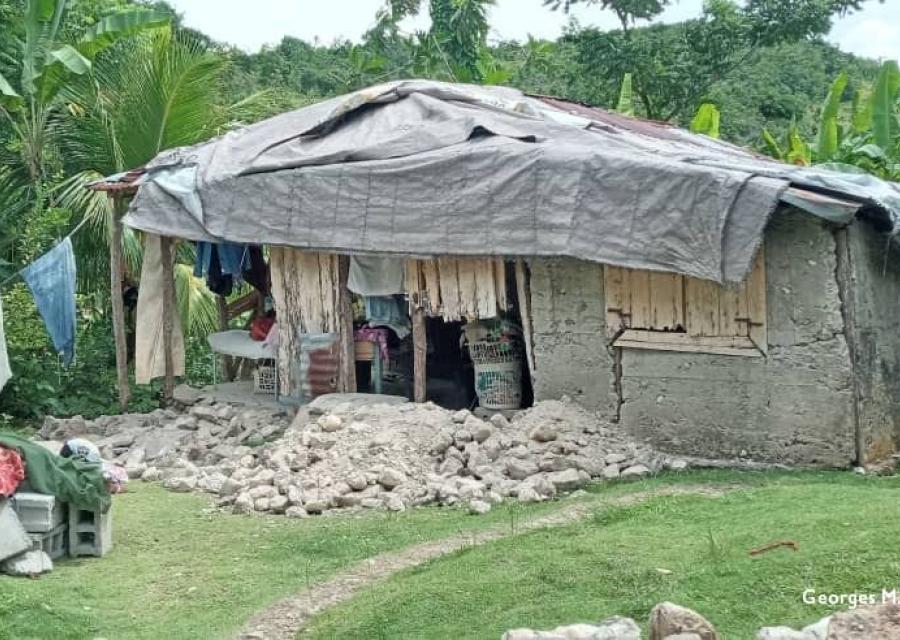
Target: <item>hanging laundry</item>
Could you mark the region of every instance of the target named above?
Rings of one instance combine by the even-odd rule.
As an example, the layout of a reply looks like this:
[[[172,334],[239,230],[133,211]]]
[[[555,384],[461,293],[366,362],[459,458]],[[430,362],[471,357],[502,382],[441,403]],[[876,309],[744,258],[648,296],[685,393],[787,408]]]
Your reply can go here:
[[[404,293],[404,287],[406,260],[402,258],[371,256],[359,256],[355,255],[350,257],[350,263],[347,286],[350,291],[365,296],[386,296]]]
[[[165,354],[163,330],[163,269],[161,251],[161,237],[150,234],[146,234],[137,308],[136,324],[135,379],[138,384],[148,384],[151,380],[165,375]],[[179,316],[176,312],[172,339],[174,372],[175,376],[183,376],[185,368],[184,340]]]
[[[30,290],[56,350],[61,353],[65,364],[70,364],[75,355],[76,323],[75,286],[76,280],[76,268],[71,239],[67,237],[55,247],[24,269],[20,273]]]
[[[254,267],[250,245],[227,243],[218,244],[202,242],[197,242],[197,255],[194,268],[195,277],[206,277],[208,289],[220,295],[229,295],[233,289],[233,284],[243,279],[245,272],[252,272]]]
[[[8,381],[12,376],[12,373],[10,369],[8,357],[3,322],[3,313],[2,300],[0,300],[0,392]]]
[[[376,296],[364,298],[367,326],[372,327],[386,327],[394,331],[398,338],[402,340],[411,332],[411,322],[407,312],[407,307],[403,300],[402,296]]]

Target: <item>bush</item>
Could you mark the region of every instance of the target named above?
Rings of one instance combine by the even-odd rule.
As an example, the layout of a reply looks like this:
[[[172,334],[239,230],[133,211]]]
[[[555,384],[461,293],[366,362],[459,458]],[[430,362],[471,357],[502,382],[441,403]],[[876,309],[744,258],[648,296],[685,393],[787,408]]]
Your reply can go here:
[[[75,361],[67,368],[63,366],[51,343],[44,324],[37,311],[30,293],[23,284],[18,284],[3,294],[4,317],[8,351],[13,377],[0,394],[0,429],[21,428],[39,423],[47,414],[62,417],[81,415],[87,418],[121,413],[118,397],[112,324],[104,302],[99,303],[91,296],[78,296],[79,319]],[[187,354],[186,380],[193,384],[209,384],[212,378],[211,359],[205,340],[189,338],[186,346]],[[156,380],[152,385],[135,386],[132,378],[132,398],[128,411],[145,412],[158,407],[161,399],[161,382]]]

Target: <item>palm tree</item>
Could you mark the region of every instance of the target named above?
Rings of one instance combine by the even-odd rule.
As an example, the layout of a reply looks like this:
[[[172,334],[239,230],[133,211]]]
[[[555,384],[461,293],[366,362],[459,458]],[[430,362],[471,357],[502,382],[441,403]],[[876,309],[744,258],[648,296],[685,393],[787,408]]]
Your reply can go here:
[[[114,226],[114,212],[109,197],[86,189],[88,184],[107,175],[142,166],[165,149],[193,144],[208,139],[228,127],[235,110],[246,108],[246,100],[232,109],[221,106],[221,81],[228,61],[198,40],[172,34],[171,29],[165,28],[131,39],[97,61],[92,76],[73,84],[67,96],[70,101],[61,136],[68,152],[68,162],[74,172],[60,187],[61,202],[89,220],[89,230],[77,238],[76,246],[79,256],[97,256],[81,263],[80,270],[95,288],[108,269],[106,246]],[[216,299],[199,278],[194,278],[190,268],[194,257],[190,245],[183,245],[178,254],[179,264],[175,268],[177,301],[185,332],[202,336],[217,327]],[[125,228],[122,235],[127,274],[140,272],[141,243],[137,233]]]

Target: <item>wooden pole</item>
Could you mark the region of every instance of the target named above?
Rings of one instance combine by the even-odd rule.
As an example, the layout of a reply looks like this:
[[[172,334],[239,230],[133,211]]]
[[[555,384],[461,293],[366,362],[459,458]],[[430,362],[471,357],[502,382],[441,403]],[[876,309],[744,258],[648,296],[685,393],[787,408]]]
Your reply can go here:
[[[172,247],[172,239],[168,237],[161,237],[161,256],[163,279],[163,332],[165,363],[165,372],[163,398],[164,406],[171,406],[174,398],[174,359],[173,342],[174,324],[175,320],[174,267]]]
[[[130,400],[130,387],[128,375],[127,346],[123,294],[122,288],[124,277],[122,250],[122,243],[123,231],[121,219],[125,212],[126,206],[123,196],[113,196],[113,203],[112,222],[110,232],[110,296],[111,300],[117,376],[117,383],[120,407],[124,412],[127,408]]]
[[[412,326],[414,353],[414,402],[423,404],[426,400],[426,372],[427,350],[427,338],[425,322],[425,311],[421,304],[421,299],[416,295],[412,318]]]
[[[219,331],[227,331],[229,327],[228,306],[227,300],[224,296],[216,295]],[[234,361],[230,356],[222,355],[221,360],[221,366],[224,381],[231,382],[234,377]]]
[[[357,392],[355,347],[353,325],[353,317],[350,293],[347,287],[349,272],[350,260],[349,256],[338,256],[338,297],[340,344],[340,364],[339,387],[343,392],[352,393]]]

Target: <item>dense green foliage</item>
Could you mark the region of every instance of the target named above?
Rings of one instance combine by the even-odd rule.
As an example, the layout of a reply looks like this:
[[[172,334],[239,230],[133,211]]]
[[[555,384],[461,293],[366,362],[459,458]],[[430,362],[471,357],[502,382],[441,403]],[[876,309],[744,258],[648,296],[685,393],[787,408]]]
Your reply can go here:
[[[7,334],[16,377],[0,396],[0,413],[24,419],[47,413],[97,413],[112,409],[112,339],[108,332],[108,235],[112,209],[106,197],[84,190],[87,181],[145,163],[162,149],[197,142],[224,131],[320,99],[388,80],[415,77],[516,86],[527,92],[567,98],[688,126],[703,103],[704,121],[694,120],[694,129],[761,148],[790,134],[797,145],[793,157],[810,152],[806,140],[819,139],[820,106],[833,79],[846,70],[848,83],[833,103],[843,115],[856,94],[878,94],[883,112],[897,95],[876,86],[877,65],[850,56],[821,41],[835,14],[861,6],[857,0],[717,0],[707,3],[699,17],[677,25],[646,24],[669,4],[669,0],[588,0],[616,14],[622,28],[604,31],[573,24],[557,41],[489,42],[489,10],[494,0],[386,0],[361,42],[308,43],[291,37],[255,53],[241,52],[184,27],[169,5],[158,0],[0,0],[0,279],[13,274],[87,217],[91,223],[75,237],[79,276],[81,322],[78,365],[62,373],[24,289],[5,287],[2,293],[7,317],[29,318],[29,322],[10,322]],[[180,310],[195,352],[188,365],[191,379],[208,380],[210,358],[201,339],[217,322],[213,297],[190,273],[191,249],[180,247],[177,288]],[[895,176],[889,149],[882,144],[887,160],[870,158],[874,148],[866,137],[894,139],[895,130],[872,125],[871,133],[843,136],[833,161],[849,162],[885,176]],[[126,281],[137,283],[141,256],[139,236],[125,232]],[[406,17],[426,13],[431,20],[429,29],[408,34],[401,26]],[[548,10],[565,10],[580,0],[547,0]],[[152,402],[153,390],[140,395]]]

